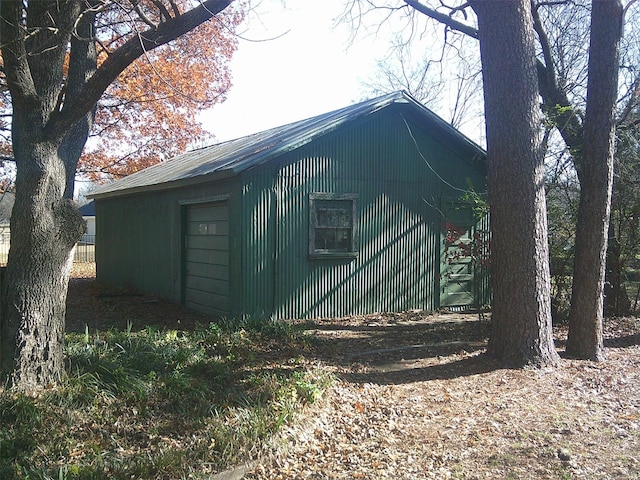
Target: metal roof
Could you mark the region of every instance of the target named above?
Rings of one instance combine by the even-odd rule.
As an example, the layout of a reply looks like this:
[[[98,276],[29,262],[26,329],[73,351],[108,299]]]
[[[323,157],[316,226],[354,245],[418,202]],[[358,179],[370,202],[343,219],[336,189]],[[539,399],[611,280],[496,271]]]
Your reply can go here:
[[[94,198],[109,197],[149,190],[155,190],[213,178],[215,179],[232,177],[250,168],[263,163],[278,155],[302,146],[317,137],[328,133],[346,123],[363,117],[395,103],[411,105],[415,111],[422,115],[435,126],[445,131],[461,142],[474,150],[484,152],[481,148],[406,92],[398,91],[317,116],[236,139],[187,152],[96,189],[87,197]]]

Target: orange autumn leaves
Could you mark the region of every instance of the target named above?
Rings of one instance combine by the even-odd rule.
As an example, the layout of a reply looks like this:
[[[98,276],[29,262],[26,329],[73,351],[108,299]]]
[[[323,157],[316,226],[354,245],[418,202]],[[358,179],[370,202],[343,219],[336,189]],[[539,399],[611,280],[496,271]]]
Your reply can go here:
[[[224,100],[231,83],[231,75],[228,64],[237,47],[235,29],[244,17],[244,4],[235,9],[227,8],[223,13],[172,43],[147,53],[127,69],[110,87],[97,106],[95,125],[90,139],[78,166],[79,174],[97,183],[125,176],[181,153],[191,146],[203,143],[209,136],[197,119],[199,112]]]
[[[241,1],[235,1],[218,15],[175,41],[146,53],[125,70],[109,87],[96,106],[95,122],[77,168],[78,175],[98,183],[127,175],[169,158],[209,139],[211,134],[204,130],[198,119],[199,112],[224,100],[231,83],[229,62],[237,47],[236,29],[244,18],[248,5]],[[148,28],[194,7],[193,0],[140,0],[103,3],[104,8],[96,16],[94,41],[99,65],[113,51]],[[12,157],[11,138],[11,102],[2,69],[0,69],[0,175],[10,182],[13,176],[11,162],[5,165],[4,160]],[[68,55],[63,69],[65,83],[69,67]]]

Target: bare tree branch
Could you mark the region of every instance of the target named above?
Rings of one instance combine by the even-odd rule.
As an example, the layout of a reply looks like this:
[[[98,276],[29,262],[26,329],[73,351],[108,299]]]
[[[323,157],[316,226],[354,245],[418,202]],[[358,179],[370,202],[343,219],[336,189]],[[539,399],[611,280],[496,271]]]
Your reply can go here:
[[[128,40],[108,57],[86,83],[82,95],[78,95],[78,100],[71,104],[65,103],[62,110],[53,115],[46,128],[46,132],[53,137],[66,130],[82,118],[85,113],[91,110],[107,88],[133,61],[141,56],[146,52],[172,41],[206,21],[229,6],[233,0],[206,0],[196,7],[189,11],[160,24],[155,28],[151,28]]]
[[[421,13],[430,17],[431,18],[440,22],[453,30],[457,31],[476,39],[478,38],[478,32],[476,28],[458,21],[454,19],[450,16],[429,7],[416,0],[404,0],[405,3]],[[453,11],[463,9],[466,5],[466,3],[463,7],[452,8]]]

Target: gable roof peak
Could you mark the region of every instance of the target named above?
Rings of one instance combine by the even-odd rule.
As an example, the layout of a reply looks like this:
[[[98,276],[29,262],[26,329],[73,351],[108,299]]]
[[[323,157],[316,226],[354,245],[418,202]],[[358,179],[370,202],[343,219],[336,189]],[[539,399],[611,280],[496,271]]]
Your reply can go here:
[[[213,176],[223,178],[234,176],[248,169],[268,161],[276,156],[304,145],[319,136],[326,134],[347,123],[374,113],[393,104],[409,104],[428,121],[440,129],[446,130],[459,141],[466,143],[481,152],[483,150],[418,101],[406,91],[400,90],[371,99],[362,101],[343,108],[253,134],[187,152],[104,186],[96,188],[88,197],[95,198],[114,196],[152,189],[157,190],[168,184],[178,186],[191,181],[198,177]]]

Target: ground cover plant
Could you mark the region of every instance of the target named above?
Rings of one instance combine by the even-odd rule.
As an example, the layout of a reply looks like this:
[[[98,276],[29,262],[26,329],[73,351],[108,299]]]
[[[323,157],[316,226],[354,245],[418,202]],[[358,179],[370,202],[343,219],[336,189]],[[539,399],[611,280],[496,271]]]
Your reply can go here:
[[[557,367],[545,369],[508,369],[485,354],[490,321],[462,313],[434,314],[416,311],[283,323],[249,319],[211,324],[211,318],[129,289],[108,289],[96,283],[93,270],[82,271],[76,265],[67,301],[68,378],[62,389],[49,390],[34,398],[0,392],[0,478],[63,479],[87,478],[210,479],[226,468],[234,468],[233,478],[275,480],[310,479],[482,479],[579,480],[640,479],[640,318],[607,318],[604,327],[606,361],[598,363],[564,357],[565,326],[557,325],[554,330],[556,348],[563,357]]]
[[[256,455],[269,438],[304,405],[316,401],[330,377],[309,368],[302,353],[306,339],[293,326],[272,322],[240,321],[201,325],[188,332],[149,326],[135,331],[131,325],[123,330],[91,331],[88,326],[84,333],[69,333],[66,339],[67,377],[62,386],[32,397],[7,391],[0,393],[0,478],[59,479],[203,478]]]

